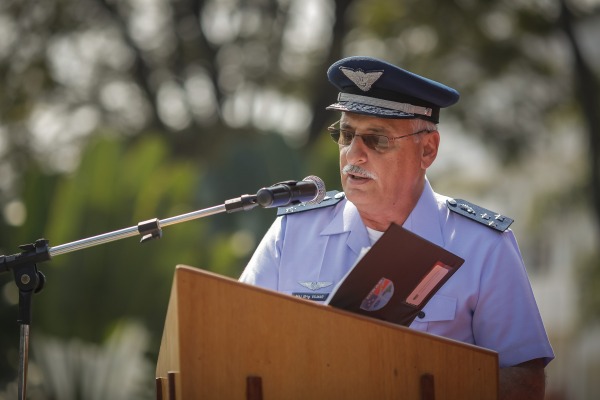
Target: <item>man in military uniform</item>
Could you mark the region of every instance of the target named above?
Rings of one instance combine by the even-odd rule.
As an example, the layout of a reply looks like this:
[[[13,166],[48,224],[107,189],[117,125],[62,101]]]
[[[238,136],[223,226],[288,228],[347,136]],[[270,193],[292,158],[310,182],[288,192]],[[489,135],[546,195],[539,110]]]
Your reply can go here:
[[[393,222],[463,258],[465,263],[438,291],[425,306],[410,328],[446,337],[497,351],[499,355],[501,398],[520,398],[543,399],[545,386],[544,368],[554,357],[531,288],[515,237],[508,226],[512,220],[464,201],[452,199],[435,193],[426,177],[426,170],[436,159],[440,138],[437,126],[440,110],[457,102],[460,95],[455,90],[377,59],[366,57],[349,57],[333,64],[328,71],[328,79],[339,90],[338,101],[327,108],[341,112],[341,119],[328,130],[339,146],[341,179],[344,192],[325,200],[320,206],[301,213],[303,207],[294,207],[281,213],[266,234],[241,277],[241,281],[309,299],[324,300],[332,289],[355,263],[362,249],[371,246]]]

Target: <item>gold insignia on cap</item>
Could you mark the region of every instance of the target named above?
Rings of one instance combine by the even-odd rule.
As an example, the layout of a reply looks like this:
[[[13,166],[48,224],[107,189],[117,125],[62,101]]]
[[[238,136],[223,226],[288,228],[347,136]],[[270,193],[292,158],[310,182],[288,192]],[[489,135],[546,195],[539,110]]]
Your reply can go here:
[[[354,70],[350,68],[344,67],[340,67],[340,69],[345,76],[349,79],[359,88],[363,91],[369,91],[374,83],[380,78],[384,71],[373,71],[365,72],[360,69]]]

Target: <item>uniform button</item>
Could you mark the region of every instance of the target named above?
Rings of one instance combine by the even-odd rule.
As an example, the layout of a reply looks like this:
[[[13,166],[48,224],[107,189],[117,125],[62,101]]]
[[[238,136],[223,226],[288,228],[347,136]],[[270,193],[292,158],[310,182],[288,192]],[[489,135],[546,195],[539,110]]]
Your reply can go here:
[[[426,315],[424,311],[420,311],[417,316],[420,320],[421,319],[425,318]]]

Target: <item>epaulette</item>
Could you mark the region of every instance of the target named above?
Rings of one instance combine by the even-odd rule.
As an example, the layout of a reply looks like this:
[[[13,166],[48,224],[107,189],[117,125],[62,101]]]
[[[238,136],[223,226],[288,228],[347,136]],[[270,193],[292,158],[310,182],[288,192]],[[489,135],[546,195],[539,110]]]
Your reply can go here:
[[[446,203],[450,210],[489,227],[502,232],[507,230],[514,220],[506,216],[494,212],[461,199],[449,199]]]
[[[335,205],[341,201],[345,196],[344,192],[334,190],[327,192],[323,200],[319,203],[315,204],[311,204],[303,203],[291,206],[279,207],[277,212],[277,216],[285,215],[307,211],[331,206]]]

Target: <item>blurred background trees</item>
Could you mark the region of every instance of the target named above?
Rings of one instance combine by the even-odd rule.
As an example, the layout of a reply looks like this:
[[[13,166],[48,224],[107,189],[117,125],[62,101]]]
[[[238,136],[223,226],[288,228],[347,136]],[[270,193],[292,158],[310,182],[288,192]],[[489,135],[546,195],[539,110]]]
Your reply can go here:
[[[428,176],[440,192],[477,201],[517,218],[515,226],[530,273],[545,283],[541,291],[555,288],[546,277],[561,271],[577,272],[577,304],[567,312],[581,312],[562,331],[550,332],[557,349],[579,330],[600,321],[600,283],[597,244],[600,223],[598,70],[599,2],[592,0],[480,2],[469,0],[443,2],[404,0],[77,0],[3,0],[0,11],[0,254],[16,254],[18,246],[44,236],[53,246],[134,225],[154,217],[161,219],[212,206],[279,181],[314,174],[323,178],[329,189],[338,188],[337,149],[323,131],[338,116],[324,110],[338,95],[326,78],[327,66],[345,56],[371,54],[459,89],[462,101],[442,114],[442,154]],[[165,228],[161,240],[140,244],[133,238],[57,257],[39,267],[47,277],[46,289],[34,297],[32,341],[40,338],[31,385],[39,384],[39,398],[62,398],[44,366],[53,364],[47,358],[71,351],[90,354],[69,341],[100,345],[131,324],[147,332],[148,344],[141,352],[152,367],[158,350],[174,265],[188,264],[236,278],[274,217],[274,210],[214,216]],[[17,360],[16,288],[9,274],[0,275],[0,389],[15,380]],[[63,341],[62,353],[47,350],[53,340]],[[572,293],[548,300],[569,303]],[[80,392],[77,398],[93,398]]]

